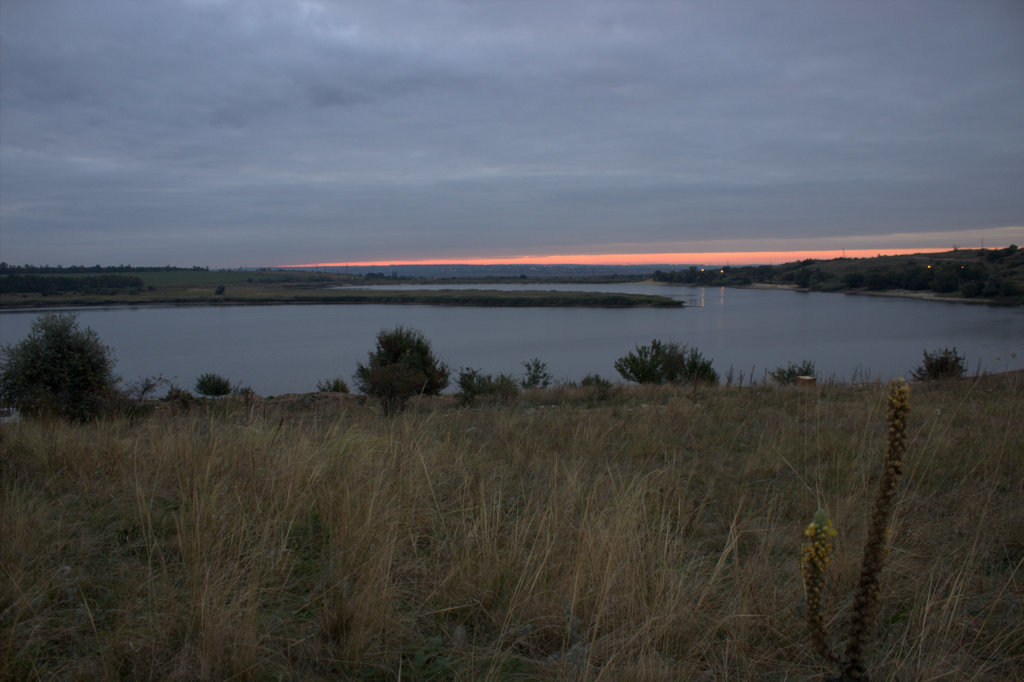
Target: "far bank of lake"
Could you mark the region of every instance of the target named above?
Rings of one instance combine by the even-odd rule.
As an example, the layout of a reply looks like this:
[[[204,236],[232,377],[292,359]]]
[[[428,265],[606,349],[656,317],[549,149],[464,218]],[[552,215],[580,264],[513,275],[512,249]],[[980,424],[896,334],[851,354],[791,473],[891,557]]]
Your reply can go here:
[[[922,351],[955,346],[967,359],[970,373],[1024,369],[1024,308],[955,305],[931,301],[776,290],[710,288],[638,284],[422,285],[421,289],[498,289],[512,291],[578,291],[663,295],[686,304],[681,308],[507,308],[369,304],[76,308],[81,324],[92,327],[114,351],[118,372],[125,380],[160,374],[189,389],[200,372],[216,372],[266,395],[313,391],[318,380],[341,375],[349,383],[357,363],[364,360],[379,329],[399,325],[416,327],[430,339],[438,355],[456,370],[467,365],[488,372],[521,373],[523,361],[539,357],[557,378],[576,381],[593,372],[617,381],[613,360],[654,338],[691,344],[711,358],[723,378],[731,367],[735,377],[762,379],[765,372],[790,362],[813,360],[821,377],[847,381],[905,376],[921,362]],[[0,311],[0,343],[11,343],[24,337],[39,311]]]

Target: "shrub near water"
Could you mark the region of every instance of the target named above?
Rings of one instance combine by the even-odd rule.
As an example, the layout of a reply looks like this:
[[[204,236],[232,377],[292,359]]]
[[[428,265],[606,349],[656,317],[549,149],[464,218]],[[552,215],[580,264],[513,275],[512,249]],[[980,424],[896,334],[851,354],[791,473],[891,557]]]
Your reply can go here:
[[[805,376],[815,377],[815,366],[813,361],[805,360],[799,364],[791,363],[784,367],[779,367],[769,373],[773,380],[780,384],[791,384],[796,383],[798,377]]]
[[[25,414],[46,413],[81,421],[96,417],[109,408],[116,394],[113,370],[115,362],[109,347],[103,345],[95,331],[90,328],[80,329],[75,314],[46,314],[36,319],[27,338],[17,344],[7,345],[0,349],[0,397]]]
[[[515,399],[519,394],[519,385],[513,376],[502,373],[495,376],[483,373],[480,369],[468,368],[461,370],[457,379],[457,384],[460,390],[460,402],[464,405],[471,405],[480,397],[486,396],[495,398],[501,401],[509,402]]]
[[[456,383],[460,392],[460,399],[463,404],[469,405],[475,402],[476,398],[487,393],[492,382],[491,377],[478,369],[466,367],[459,372]]]
[[[700,351],[674,342],[665,342],[655,339],[648,345],[642,346],[638,345],[635,350],[615,361],[614,366],[617,372],[627,381],[658,384],[672,383],[677,384],[695,383],[718,384],[718,374],[712,367],[712,361],[704,357]]]
[[[378,333],[375,349],[369,353],[367,364],[358,364],[355,379],[360,391],[379,400],[385,415],[392,415],[402,410],[410,398],[416,395],[438,395],[449,383],[449,368],[434,356],[430,343],[419,331],[401,326]]]
[[[918,381],[936,380],[962,377],[966,371],[965,358],[958,353],[955,347],[951,349],[947,348],[930,353],[926,349],[923,353],[924,357],[921,365],[912,372],[913,378]]]
[[[535,358],[528,361],[523,361],[524,372],[523,377],[520,382],[521,387],[526,390],[541,388],[542,389],[547,388],[551,383],[553,377],[549,371],[547,364],[538,358]]]

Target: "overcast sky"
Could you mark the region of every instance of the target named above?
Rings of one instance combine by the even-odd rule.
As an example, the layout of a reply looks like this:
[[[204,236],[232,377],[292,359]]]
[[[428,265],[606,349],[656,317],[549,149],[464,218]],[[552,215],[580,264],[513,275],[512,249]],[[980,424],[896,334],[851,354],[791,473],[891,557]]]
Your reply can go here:
[[[13,263],[160,264],[230,266],[343,261],[666,251],[979,246],[1024,242],[1024,3],[1019,0],[928,2],[525,0],[492,1],[392,0],[0,0],[0,259]]]

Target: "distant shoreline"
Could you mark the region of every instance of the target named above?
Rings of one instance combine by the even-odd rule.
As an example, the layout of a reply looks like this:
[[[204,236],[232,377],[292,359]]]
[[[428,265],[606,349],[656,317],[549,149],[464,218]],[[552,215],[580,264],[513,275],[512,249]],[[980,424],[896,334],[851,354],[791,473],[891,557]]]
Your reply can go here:
[[[891,290],[869,291],[852,289],[829,291],[825,292],[812,289],[801,288],[795,285],[762,283],[756,283],[751,285],[737,286],[731,288],[775,290],[787,290],[795,292],[838,294],[892,298],[898,298],[948,303],[980,304],[1002,306],[1010,306],[1019,304],[1001,302],[996,299],[986,298],[969,298],[946,296],[928,291],[916,291],[895,289]]]
[[[221,295],[185,296],[136,294],[113,297],[80,297],[36,296],[13,302],[9,300],[0,304],[0,310],[18,310],[31,309],[166,306],[243,306],[266,305],[417,305],[476,307],[516,307],[683,308],[684,304],[668,297],[648,294],[631,294],[611,292],[544,291],[450,290],[364,290],[341,292],[334,290],[316,290],[301,294],[282,292],[275,295],[265,290],[242,296]]]
[[[381,290],[365,289],[343,293],[267,296],[232,296],[160,297],[141,295],[127,295],[111,297],[70,297],[61,301],[59,296],[36,296],[19,301],[0,301],[0,311],[24,311],[66,308],[161,307],[270,306],[275,305],[421,305],[463,307],[499,307],[674,308],[686,307],[684,303],[664,296],[641,294],[624,294],[615,292],[537,291],[524,292],[481,289],[452,290],[443,288],[422,290],[396,290],[381,284]],[[988,298],[969,298],[946,296],[929,291],[887,290],[877,291],[851,290],[818,291],[789,284],[767,283],[754,283],[745,285],[671,284],[693,288],[719,288],[837,294],[905,299],[934,302],[1002,306],[1020,305]],[[637,283],[662,286],[667,284],[648,279]]]

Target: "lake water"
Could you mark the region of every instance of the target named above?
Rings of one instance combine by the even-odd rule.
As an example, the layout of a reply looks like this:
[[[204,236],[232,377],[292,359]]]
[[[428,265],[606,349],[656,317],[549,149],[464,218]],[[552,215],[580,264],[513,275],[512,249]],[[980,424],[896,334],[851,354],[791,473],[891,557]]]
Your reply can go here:
[[[505,308],[380,305],[308,305],[192,307],[128,307],[77,310],[81,325],[92,327],[115,352],[118,374],[127,380],[159,374],[188,389],[202,372],[216,372],[266,395],[314,391],[317,381],[340,375],[350,384],[357,363],[365,360],[379,330],[400,324],[420,329],[432,343],[436,354],[454,368],[475,367],[490,373],[504,372],[521,375],[523,361],[540,357],[558,379],[577,380],[593,372],[617,381],[614,360],[653,338],[691,344],[710,358],[723,378],[731,366],[735,374],[762,379],[766,370],[806,359],[814,361],[820,377],[845,380],[905,376],[922,361],[922,351],[955,346],[967,359],[970,372],[1024,369],[1024,308],[1007,308],[851,295],[639,284],[603,285],[434,285],[421,288],[545,289],[657,293],[685,301],[681,309]],[[16,342],[25,336],[39,311],[5,311],[0,314],[0,343]]]

